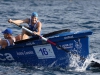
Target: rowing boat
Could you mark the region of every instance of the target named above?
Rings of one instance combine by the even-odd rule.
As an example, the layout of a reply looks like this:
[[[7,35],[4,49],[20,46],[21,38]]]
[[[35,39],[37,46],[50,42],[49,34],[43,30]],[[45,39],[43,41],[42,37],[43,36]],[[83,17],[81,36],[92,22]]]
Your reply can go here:
[[[38,66],[44,66],[49,67],[47,66],[56,67],[65,67],[69,65],[70,63],[70,54],[76,54],[82,57],[83,58],[82,60],[88,56],[89,54],[89,35],[93,34],[91,33],[93,32],[89,30],[79,31],[74,32],[69,30],[70,29],[63,29],[65,30],[61,30],[53,32],[46,34],[43,35],[43,37],[45,37],[57,44],[59,46],[55,46],[47,42],[42,39],[40,39],[37,35],[37,38],[31,38],[26,40],[15,42],[15,45],[4,48],[6,49],[1,49],[0,52],[0,63],[6,63],[19,62],[25,65]]]

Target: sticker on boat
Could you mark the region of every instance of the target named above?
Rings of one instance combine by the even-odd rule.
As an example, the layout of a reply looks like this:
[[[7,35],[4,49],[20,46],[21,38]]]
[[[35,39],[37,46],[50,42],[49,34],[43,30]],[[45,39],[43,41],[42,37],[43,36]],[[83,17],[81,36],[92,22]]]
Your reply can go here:
[[[39,59],[45,59],[52,58],[56,58],[53,50],[51,45],[49,44],[45,44],[47,45],[43,45],[33,46],[33,47],[38,58]]]
[[[5,54],[0,53],[0,61],[4,61],[8,60],[9,61],[13,61],[14,60],[13,56],[9,53],[3,53]]]

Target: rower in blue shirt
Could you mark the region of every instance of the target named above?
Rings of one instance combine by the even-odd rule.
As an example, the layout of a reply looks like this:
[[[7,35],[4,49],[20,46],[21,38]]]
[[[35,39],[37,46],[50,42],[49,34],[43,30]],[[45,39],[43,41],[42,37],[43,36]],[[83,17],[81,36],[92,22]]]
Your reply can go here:
[[[22,30],[22,34],[20,35],[18,35],[18,37],[21,36],[21,38],[19,39],[17,39],[17,41],[22,40],[28,39],[29,37],[30,36],[35,37],[37,35],[41,35],[41,30],[42,24],[38,19],[38,14],[35,12],[33,12],[31,16],[31,18],[29,18],[22,20],[15,20],[9,19],[8,22],[11,23],[18,25],[22,24],[23,23],[27,23],[29,25],[24,27],[26,27],[32,31],[33,31],[33,34],[30,33],[24,30]],[[16,36],[16,38],[17,38],[17,37]]]
[[[12,36],[12,32],[13,33],[11,29],[9,28],[8,28],[2,32],[4,36],[4,39],[1,39],[0,37],[0,49],[3,48],[4,48],[8,46],[13,45],[16,40],[15,41],[15,37]]]

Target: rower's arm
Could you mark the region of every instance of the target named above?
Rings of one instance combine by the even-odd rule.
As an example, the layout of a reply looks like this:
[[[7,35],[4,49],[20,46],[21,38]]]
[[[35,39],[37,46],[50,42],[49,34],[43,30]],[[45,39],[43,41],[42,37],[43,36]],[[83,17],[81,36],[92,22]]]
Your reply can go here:
[[[19,20],[15,20],[9,19],[8,22],[11,23],[18,25],[19,25],[23,23],[28,23],[29,21],[29,19]]]
[[[6,41],[1,39],[0,42],[2,48],[4,48],[8,46],[7,42]]]

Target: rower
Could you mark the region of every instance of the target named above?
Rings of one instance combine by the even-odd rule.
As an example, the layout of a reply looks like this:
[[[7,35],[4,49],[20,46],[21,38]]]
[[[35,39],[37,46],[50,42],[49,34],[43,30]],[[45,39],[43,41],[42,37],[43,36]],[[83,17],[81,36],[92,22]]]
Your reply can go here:
[[[8,46],[13,45],[15,41],[15,37],[12,36],[12,32],[13,33],[11,29],[9,28],[8,28],[2,32],[4,36],[4,39],[1,39],[0,37],[0,49],[3,48],[4,48]]]
[[[9,19],[8,22],[11,23],[16,24],[18,26],[23,23],[27,23],[28,25],[29,26],[24,26],[29,29],[34,33],[30,33],[23,29],[22,34],[17,36],[16,38],[20,38],[21,36],[21,39],[17,39],[18,41],[21,40],[29,39],[30,37],[28,36],[32,36],[33,38],[37,36],[35,35],[41,35],[41,30],[42,24],[38,19],[38,14],[35,12],[33,12],[31,16],[31,18],[29,18],[22,20],[15,20]]]

